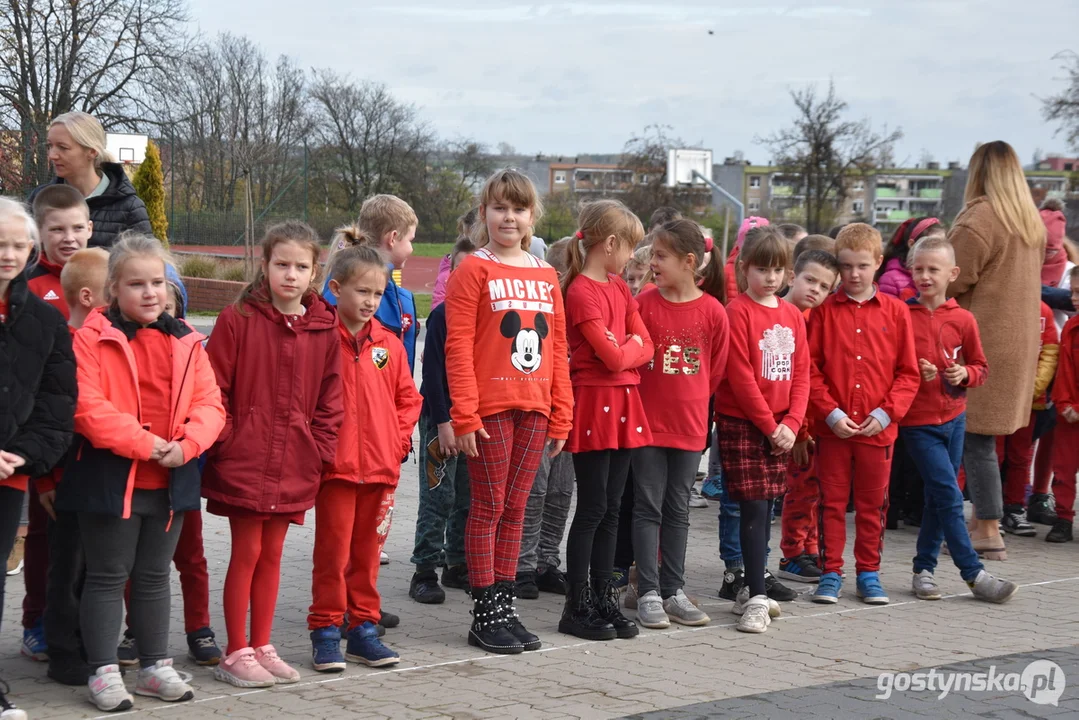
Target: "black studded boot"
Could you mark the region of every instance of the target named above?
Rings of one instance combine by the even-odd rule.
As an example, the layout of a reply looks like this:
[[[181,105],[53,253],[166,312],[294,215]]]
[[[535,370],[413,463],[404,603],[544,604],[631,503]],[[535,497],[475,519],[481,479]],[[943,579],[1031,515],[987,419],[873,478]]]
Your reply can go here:
[[[542,642],[537,636],[526,629],[518,616],[514,604],[514,581],[500,581],[495,583],[495,599],[502,614],[502,618],[507,628],[523,647],[524,651],[534,651],[540,649]]]
[[[571,583],[567,593],[567,599],[558,628],[561,633],[572,635],[587,640],[612,640],[618,636],[614,626],[601,617],[597,610],[590,584],[586,583]]]
[[[473,621],[468,636],[468,644],[489,652],[499,654],[518,654],[523,652],[524,648],[522,644],[508,628],[496,598],[496,586],[492,585],[482,588],[472,587],[472,597],[474,602]]]
[[[613,578],[602,580],[592,577],[592,586],[596,599],[598,613],[601,618],[614,627],[618,638],[626,639],[636,637],[639,633],[639,628],[635,623],[627,618],[621,613],[619,597]]]

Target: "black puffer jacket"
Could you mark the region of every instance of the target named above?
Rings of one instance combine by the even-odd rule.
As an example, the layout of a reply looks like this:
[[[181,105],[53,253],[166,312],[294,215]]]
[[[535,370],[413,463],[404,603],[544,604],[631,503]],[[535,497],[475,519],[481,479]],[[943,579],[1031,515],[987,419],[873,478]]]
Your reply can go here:
[[[114,244],[118,235],[127,229],[152,234],[148,213],[142,200],[138,197],[134,188],[125,173],[122,165],[114,163],[103,163],[101,170],[109,180],[108,189],[101,195],[87,199],[94,230],[88,246],[109,248]],[[65,183],[63,179],[55,178],[51,182],[37,188],[31,192],[28,201],[31,205],[38,192],[48,185]]]
[[[70,331],[62,315],[54,308],[30,293],[24,273],[11,282],[6,320],[0,324],[0,449],[23,457],[27,462],[18,472],[35,477],[46,475],[61,459],[72,441],[77,393],[76,368]]]

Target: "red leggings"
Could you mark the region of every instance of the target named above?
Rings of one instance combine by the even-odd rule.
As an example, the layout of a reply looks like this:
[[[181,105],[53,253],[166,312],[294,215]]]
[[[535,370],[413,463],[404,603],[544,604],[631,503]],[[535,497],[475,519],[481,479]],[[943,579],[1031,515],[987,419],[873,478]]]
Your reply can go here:
[[[231,538],[231,557],[224,585],[224,614],[228,641],[226,653],[230,654],[246,647],[256,648],[269,644],[279,587],[281,559],[284,541],[290,524],[289,517],[275,517],[267,519],[230,518]],[[251,618],[250,643],[247,636],[247,616],[249,605]]]
[[[1035,469],[1033,483],[1033,493],[1045,495],[1049,493],[1053,473],[1052,466],[1052,456],[1054,444],[1055,426],[1038,439],[1035,461]]]
[[[1079,471],[1079,423],[1069,423],[1062,418],[1058,418],[1058,423],[1054,431],[1056,436],[1053,452],[1053,476],[1052,487],[1057,515],[1062,521],[1073,522],[1075,515],[1074,506],[1076,498],[1076,476]]]
[[[1011,436],[997,436],[996,445],[998,460],[1004,467],[1003,474],[1004,481],[1003,494],[1003,502],[1005,506],[1026,506],[1026,487],[1030,480],[1031,470],[1035,454],[1034,438],[1035,414],[1032,412],[1028,425],[1015,431]]]

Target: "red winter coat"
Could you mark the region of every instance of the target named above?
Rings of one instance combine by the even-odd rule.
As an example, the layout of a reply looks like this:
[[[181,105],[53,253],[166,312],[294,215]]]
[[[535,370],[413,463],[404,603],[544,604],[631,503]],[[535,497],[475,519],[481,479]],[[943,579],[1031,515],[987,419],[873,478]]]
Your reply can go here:
[[[412,432],[419,417],[422,400],[410,371],[404,346],[394,333],[376,321],[369,323],[370,332],[358,339],[343,326],[338,326],[345,414],[338,436],[336,459],[323,473],[323,479],[345,480],[354,483],[398,485],[402,460],[410,452]]]
[[[218,441],[208,455],[203,477],[203,497],[252,512],[281,514],[304,511],[314,506],[323,466],[334,461],[338,431],[343,419],[340,356],[336,311],[313,292],[303,298],[307,313],[297,318],[283,316],[269,302],[247,302],[243,316],[231,305],[220,314],[207,348],[222,394],[228,419]]]

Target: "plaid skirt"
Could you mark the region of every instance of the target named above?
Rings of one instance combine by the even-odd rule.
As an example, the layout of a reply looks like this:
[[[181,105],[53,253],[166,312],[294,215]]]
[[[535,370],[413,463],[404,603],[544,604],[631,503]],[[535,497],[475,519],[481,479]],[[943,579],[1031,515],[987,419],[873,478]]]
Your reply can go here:
[[[728,494],[734,501],[771,500],[780,496],[786,491],[786,473],[791,453],[773,454],[770,440],[752,423],[743,419],[721,415],[717,417],[717,435],[721,462]]]

